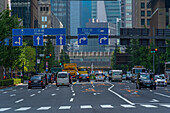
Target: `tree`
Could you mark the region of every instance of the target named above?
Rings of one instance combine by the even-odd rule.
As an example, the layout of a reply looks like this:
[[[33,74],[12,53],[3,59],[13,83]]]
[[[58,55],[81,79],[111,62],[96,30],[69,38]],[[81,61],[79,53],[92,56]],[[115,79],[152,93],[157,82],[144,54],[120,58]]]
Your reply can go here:
[[[64,63],[70,63],[70,59],[68,54],[62,50],[60,54],[60,64],[61,62],[63,66]]]

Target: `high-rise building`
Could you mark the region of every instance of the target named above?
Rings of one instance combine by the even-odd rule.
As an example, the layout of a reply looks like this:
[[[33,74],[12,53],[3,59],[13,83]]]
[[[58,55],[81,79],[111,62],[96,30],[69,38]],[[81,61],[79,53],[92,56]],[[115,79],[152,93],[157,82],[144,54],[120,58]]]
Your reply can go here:
[[[7,5],[8,6],[10,10],[11,8],[10,0],[0,0],[0,12],[4,11],[3,10],[7,9]]]
[[[90,19],[92,18],[92,1],[90,0],[88,1],[81,1],[80,6],[80,19],[81,27],[84,28],[86,27],[86,24],[89,20]]]
[[[38,1],[36,0],[11,0],[11,8],[12,10],[11,15],[16,15],[23,20],[23,26],[26,28],[37,28],[38,26]]]
[[[148,9],[147,4],[149,0],[133,0],[133,27],[136,28],[150,28],[150,20],[151,12],[151,8],[149,8]]]
[[[152,28],[157,29],[164,29],[169,28],[170,22],[170,4],[169,0],[150,0],[151,10],[152,8],[151,23],[151,30]]]
[[[76,36],[77,34],[77,28],[81,27],[80,26],[80,3],[82,2],[78,1],[70,1],[70,29],[71,27],[70,32],[71,36]]]
[[[66,34],[69,35],[70,35],[70,1],[68,0],[51,0],[51,10],[54,14],[62,23],[64,28],[66,28]]]
[[[117,23],[115,22],[117,22],[117,18],[119,18],[120,20],[121,16],[121,4],[120,0],[115,0],[111,1],[92,1],[92,18],[97,19],[101,22]]]
[[[132,28],[132,0],[121,0],[121,27],[126,28]]]

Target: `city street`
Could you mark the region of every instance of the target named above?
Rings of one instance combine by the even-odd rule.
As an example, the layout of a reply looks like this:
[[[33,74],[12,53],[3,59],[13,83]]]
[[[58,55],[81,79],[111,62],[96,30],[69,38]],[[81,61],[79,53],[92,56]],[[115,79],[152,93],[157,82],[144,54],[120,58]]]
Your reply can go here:
[[[0,112],[12,113],[16,112],[33,113],[37,113],[41,112],[46,113],[88,113],[114,113],[118,112],[125,113],[131,113],[135,112],[140,113],[148,113],[152,112],[159,113],[168,113],[170,108],[170,86],[166,87],[157,87],[157,90],[143,89],[139,90],[135,88],[135,83],[131,83],[130,81],[116,82],[107,82],[109,81],[101,82],[96,82],[92,81],[90,82],[75,82],[69,87],[66,86],[56,87],[55,84],[49,85],[44,89],[38,88],[28,89],[26,84],[0,90],[0,98],[1,102],[0,107]]]

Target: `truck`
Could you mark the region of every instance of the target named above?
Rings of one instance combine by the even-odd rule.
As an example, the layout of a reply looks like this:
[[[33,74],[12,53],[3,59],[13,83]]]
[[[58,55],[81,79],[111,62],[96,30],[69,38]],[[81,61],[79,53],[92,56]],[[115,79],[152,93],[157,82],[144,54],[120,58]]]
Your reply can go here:
[[[71,76],[73,81],[77,81],[77,75],[78,69],[77,68],[77,64],[73,63],[65,63],[63,68],[62,71],[63,72],[68,72]]]
[[[84,74],[89,74],[88,68],[86,67],[78,67],[78,71],[79,75]]]

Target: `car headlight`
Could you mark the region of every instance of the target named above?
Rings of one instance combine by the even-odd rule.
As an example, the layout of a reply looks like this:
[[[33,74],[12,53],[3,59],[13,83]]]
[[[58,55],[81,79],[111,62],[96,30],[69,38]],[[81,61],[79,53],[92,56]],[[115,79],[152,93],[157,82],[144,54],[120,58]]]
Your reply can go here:
[[[157,82],[156,80],[155,82]]]
[[[167,81],[164,82],[167,83]]]

